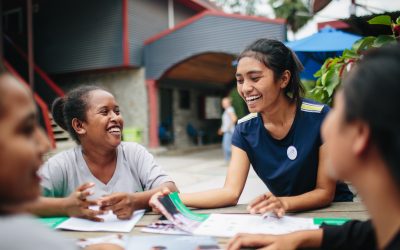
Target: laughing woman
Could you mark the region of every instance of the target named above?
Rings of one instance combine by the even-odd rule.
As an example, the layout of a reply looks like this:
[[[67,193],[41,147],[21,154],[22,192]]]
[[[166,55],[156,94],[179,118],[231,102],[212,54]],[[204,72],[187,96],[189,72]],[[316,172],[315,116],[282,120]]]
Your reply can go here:
[[[239,57],[236,74],[238,92],[246,102],[251,114],[239,120],[232,138],[232,156],[225,183],[223,188],[197,193],[179,195],[185,204],[192,207],[207,208],[236,205],[245,184],[251,164],[257,174],[271,191],[257,198],[249,204],[248,210],[253,213],[275,212],[278,216],[282,216],[286,211],[296,211],[316,208],[328,205],[333,201],[352,201],[353,196],[345,183],[337,183],[327,176],[325,150],[320,134],[320,127],[322,122],[329,110],[328,106],[309,101],[301,98],[302,87],[299,76],[302,66],[293,52],[282,43],[274,40],[262,39],[255,42],[243,51]]]
[[[135,143],[121,142],[121,135],[123,128],[123,120],[117,102],[112,94],[100,88],[92,86],[84,86],[73,90],[64,97],[54,101],[52,110],[53,116],[58,125],[69,132],[78,145],[71,149],[60,153],[49,159],[40,170],[42,184],[43,196],[37,202],[29,206],[28,210],[38,215],[45,216],[66,215],[87,218],[93,220],[100,220],[98,215],[110,209],[119,219],[129,219],[135,210],[147,208],[149,199],[154,193],[165,187],[176,190],[175,184],[170,179],[155,162],[153,156],[143,147]],[[100,205],[100,211],[90,209],[90,205]]]

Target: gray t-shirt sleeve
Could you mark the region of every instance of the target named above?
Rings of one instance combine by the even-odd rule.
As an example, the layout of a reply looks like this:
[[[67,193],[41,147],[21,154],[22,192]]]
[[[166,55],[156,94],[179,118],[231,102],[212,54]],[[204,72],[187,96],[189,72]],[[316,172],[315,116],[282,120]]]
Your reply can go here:
[[[46,197],[64,197],[66,192],[64,183],[66,178],[65,165],[66,164],[61,158],[64,156],[60,155],[56,155],[48,160],[39,170],[39,176],[41,177],[41,181],[42,195]]]
[[[43,225],[36,219],[30,216],[24,215],[18,215],[14,216],[0,216],[0,248],[10,250],[32,249],[51,250],[57,249],[58,250],[77,250],[78,248],[74,240],[64,238],[60,233],[52,231]]]
[[[150,190],[159,186],[167,182],[173,182],[173,180],[162,170],[161,166],[156,163],[153,155],[148,152],[144,147],[138,144],[135,144],[135,148],[129,146],[129,154],[134,154],[137,170],[138,175],[144,190],[145,191]]]

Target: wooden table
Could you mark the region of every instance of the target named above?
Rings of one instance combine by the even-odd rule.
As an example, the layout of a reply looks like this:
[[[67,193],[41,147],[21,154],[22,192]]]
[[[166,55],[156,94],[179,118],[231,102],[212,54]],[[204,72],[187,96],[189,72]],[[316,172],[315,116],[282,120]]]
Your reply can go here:
[[[339,203],[334,203],[330,206],[325,208],[309,211],[297,213],[291,213],[287,215],[299,217],[318,218],[347,218],[352,219],[365,220],[369,218],[369,216],[363,204],[358,202],[337,202]],[[153,235],[148,233],[142,233],[140,230],[144,227],[153,222],[157,221],[160,215],[152,212],[147,212],[143,217],[137,224],[135,227],[128,235]],[[238,205],[236,206],[223,208],[213,209],[194,209],[195,212],[200,213],[213,213],[236,214],[247,214],[246,205]],[[111,233],[103,232],[83,232],[65,231],[61,232],[68,237],[76,238],[97,237]],[[226,244],[229,239],[225,238],[218,238],[219,245],[222,247],[226,246]]]

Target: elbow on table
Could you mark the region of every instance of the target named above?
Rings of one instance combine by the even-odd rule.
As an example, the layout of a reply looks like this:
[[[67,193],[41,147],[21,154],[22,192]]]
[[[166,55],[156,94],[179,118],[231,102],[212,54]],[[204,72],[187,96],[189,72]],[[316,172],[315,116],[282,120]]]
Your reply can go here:
[[[226,206],[236,206],[239,200],[240,196],[240,194],[235,193],[231,192],[233,193],[229,193],[229,194],[226,201]]]
[[[326,191],[325,190],[324,195],[321,196],[320,202],[320,206],[322,207],[329,206],[333,201],[335,196],[335,192],[330,192]]]

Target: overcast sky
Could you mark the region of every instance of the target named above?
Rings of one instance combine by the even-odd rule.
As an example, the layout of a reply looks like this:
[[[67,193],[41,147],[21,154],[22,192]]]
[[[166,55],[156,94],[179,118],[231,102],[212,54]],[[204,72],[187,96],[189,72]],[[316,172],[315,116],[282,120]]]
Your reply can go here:
[[[322,22],[346,18],[350,16],[350,8],[351,0],[333,0],[332,2],[315,16],[312,21],[311,21],[294,35],[292,34],[288,33],[288,40],[300,39],[308,36],[316,32],[317,32],[317,23]],[[400,0],[357,0],[356,2],[359,4],[368,6],[370,10],[374,13],[381,13],[384,11],[400,11]],[[356,7],[356,16],[369,15],[373,13],[364,9],[360,7]]]

